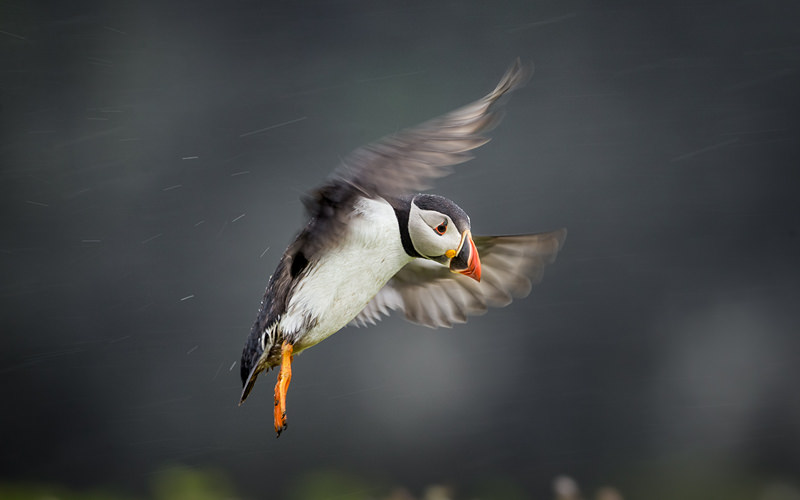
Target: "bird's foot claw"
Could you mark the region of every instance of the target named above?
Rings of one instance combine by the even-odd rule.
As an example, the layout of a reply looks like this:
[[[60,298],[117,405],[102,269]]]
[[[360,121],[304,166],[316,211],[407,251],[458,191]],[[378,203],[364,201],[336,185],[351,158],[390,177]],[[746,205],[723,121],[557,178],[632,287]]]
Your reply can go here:
[[[276,433],[276,437],[279,437],[282,432],[287,428],[287,418],[285,410],[285,398],[284,401],[284,408],[282,411],[280,402],[276,395],[274,410],[274,426]]]
[[[276,431],[276,438],[279,438],[282,432],[287,429],[288,425],[285,420],[285,416],[284,414],[283,424],[279,427],[277,424],[275,429]]]

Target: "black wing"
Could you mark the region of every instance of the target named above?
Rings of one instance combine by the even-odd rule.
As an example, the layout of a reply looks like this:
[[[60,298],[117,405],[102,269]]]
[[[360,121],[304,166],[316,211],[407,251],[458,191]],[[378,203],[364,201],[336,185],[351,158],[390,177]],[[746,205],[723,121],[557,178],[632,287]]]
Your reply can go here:
[[[243,384],[243,390],[239,404],[243,403],[254,385],[258,375],[262,371],[278,365],[280,361],[280,350],[283,339],[283,332],[278,331],[275,324],[286,311],[291,291],[307,263],[303,261],[303,255],[300,250],[303,241],[302,234],[291,244],[282,257],[266,288],[257,316],[243,349],[240,366],[240,372]],[[267,355],[262,357],[266,349]]]
[[[504,75],[494,90],[481,99],[449,113],[416,126],[385,137],[376,142],[357,149],[348,155],[327,181],[303,200],[311,219],[304,249],[309,259],[325,243],[339,235],[355,199],[359,196],[372,197],[379,196],[391,201],[428,188],[433,180],[451,173],[449,167],[471,159],[470,151],[490,141],[483,134],[497,125],[502,117],[502,109],[495,104],[503,95],[520,87],[528,80],[532,70],[517,59]]]
[[[456,323],[466,322],[467,316],[482,314],[490,307],[502,307],[507,305],[516,297],[526,296],[531,290],[532,285],[541,281],[545,266],[553,263],[566,238],[566,229],[551,232],[527,235],[480,237],[473,238],[481,260],[482,275],[481,283],[463,275],[453,273],[445,266],[423,259],[415,259],[398,272],[351,323],[358,325],[373,324],[393,310],[403,311],[408,320],[431,327],[449,327]]]

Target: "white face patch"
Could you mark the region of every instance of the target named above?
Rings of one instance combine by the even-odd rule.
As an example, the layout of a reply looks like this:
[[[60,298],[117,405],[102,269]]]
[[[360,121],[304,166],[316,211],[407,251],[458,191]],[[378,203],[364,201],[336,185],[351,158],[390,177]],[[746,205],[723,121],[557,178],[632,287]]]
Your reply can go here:
[[[450,217],[438,211],[421,209],[412,203],[410,207],[408,229],[413,246],[422,256],[434,258],[444,256],[448,250],[457,250],[461,240],[461,235]]]

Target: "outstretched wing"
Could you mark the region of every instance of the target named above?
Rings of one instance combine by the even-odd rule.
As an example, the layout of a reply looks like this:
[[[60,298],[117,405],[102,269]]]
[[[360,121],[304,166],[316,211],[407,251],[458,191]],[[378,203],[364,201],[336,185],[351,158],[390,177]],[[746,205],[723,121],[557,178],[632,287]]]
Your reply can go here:
[[[459,274],[453,273],[446,267],[425,259],[416,259],[401,269],[367,305],[351,324],[362,325],[373,324],[393,310],[403,311],[408,320],[430,327],[450,327],[455,323],[465,323],[467,316],[482,314],[490,307],[502,307],[507,305],[516,297],[526,296],[531,290],[532,285],[541,281],[545,266],[553,263],[566,238],[566,228],[551,232],[527,235],[475,237],[474,241],[481,259],[482,277],[480,282]]]
[[[472,157],[468,152],[486,143],[489,139],[481,135],[496,126],[502,117],[502,109],[494,105],[503,95],[519,87],[527,81],[530,71],[517,59],[504,75],[494,90],[481,99],[449,113],[416,126],[386,137],[374,143],[362,147],[349,154],[334,174],[334,181],[344,182],[356,186],[365,194],[396,198],[414,192],[430,188],[430,181],[450,173],[449,166],[458,164],[468,160]]]
[[[502,109],[495,104],[503,95],[522,86],[530,76],[532,70],[517,59],[504,75],[494,90],[481,99],[449,113],[416,126],[385,137],[374,143],[358,148],[347,156],[326,182],[303,200],[314,227],[304,248],[313,252],[330,239],[342,233],[342,226],[346,221],[356,197],[360,196],[373,197],[377,196],[391,200],[429,188],[432,181],[451,172],[449,167],[471,159],[470,151],[486,143],[489,139],[482,135],[497,125],[502,117]]]

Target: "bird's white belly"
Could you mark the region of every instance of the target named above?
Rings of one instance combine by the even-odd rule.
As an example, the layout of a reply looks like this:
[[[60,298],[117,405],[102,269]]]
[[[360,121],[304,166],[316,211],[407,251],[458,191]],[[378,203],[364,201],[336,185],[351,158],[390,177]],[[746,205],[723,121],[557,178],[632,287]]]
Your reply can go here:
[[[297,332],[295,343],[295,352],[301,351],[318,343],[347,325],[366,305],[385,284],[393,276],[411,260],[402,247],[397,219],[392,207],[383,200],[362,199],[358,204],[347,227],[348,234],[340,240],[337,246],[328,250],[317,264],[313,266],[294,292],[280,325],[284,332]],[[305,334],[301,331],[309,318],[313,318],[312,326]]]

